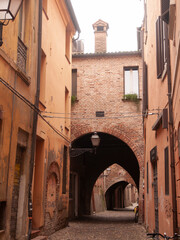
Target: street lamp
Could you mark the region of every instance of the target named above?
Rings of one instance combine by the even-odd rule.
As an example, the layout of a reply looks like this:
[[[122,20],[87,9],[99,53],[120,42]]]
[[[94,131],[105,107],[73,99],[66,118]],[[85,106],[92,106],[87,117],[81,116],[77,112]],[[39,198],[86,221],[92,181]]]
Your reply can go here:
[[[100,139],[98,135],[97,136],[97,132],[93,132],[95,133],[91,136],[91,140],[93,147],[98,147],[100,143]]]
[[[98,135],[97,136],[97,132],[93,132],[95,133],[91,136],[91,141],[95,151],[95,155],[96,153],[96,149],[99,145],[100,143],[100,139]]]
[[[94,132],[92,136],[91,137],[91,141],[93,148],[70,148],[70,156],[72,157],[76,157],[81,155],[86,152],[90,152],[93,153],[93,151],[96,155],[96,148],[99,146],[100,142],[100,138],[97,133],[98,132]]]
[[[2,35],[3,25],[6,26],[7,24],[8,26],[9,20],[14,20],[21,6],[23,0],[0,0],[0,45],[1,47],[3,43],[2,39]],[[7,20],[8,22],[6,22]]]

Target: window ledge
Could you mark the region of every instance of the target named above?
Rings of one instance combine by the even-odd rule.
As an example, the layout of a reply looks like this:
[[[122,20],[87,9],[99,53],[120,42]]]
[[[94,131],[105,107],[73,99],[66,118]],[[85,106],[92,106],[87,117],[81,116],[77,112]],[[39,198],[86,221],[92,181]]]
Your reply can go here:
[[[138,98],[135,100],[128,99],[122,98],[122,101],[125,102],[138,102],[142,100],[141,98]]]
[[[18,67],[16,71],[18,76],[29,86],[31,82],[31,78],[28,76],[27,75],[27,74],[23,72],[22,72]]]
[[[31,82],[31,78],[25,73],[20,70],[15,62],[1,49],[0,50],[0,55],[6,62],[17,74],[25,83],[29,86]]]

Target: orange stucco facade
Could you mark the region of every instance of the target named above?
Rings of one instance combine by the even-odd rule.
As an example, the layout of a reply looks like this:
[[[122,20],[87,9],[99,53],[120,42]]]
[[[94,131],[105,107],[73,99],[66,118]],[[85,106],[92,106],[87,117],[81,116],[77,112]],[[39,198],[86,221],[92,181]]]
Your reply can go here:
[[[44,234],[48,235],[57,230],[65,226],[67,223],[69,196],[69,154],[70,132],[70,119],[66,118],[71,111],[71,59],[72,39],[76,32],[80,31],[70,0],[36,1],[28,1],[24,0],[21,9],[13,22],[3,28],[3,45],[0,49],[0,166],[0,240],[21,239],[27,239],[31,233],[31,238]],[[32,225],[31,222],[31,199],[32,201]]]
[[[177,135],[180,118],[179,112],[180,106],[179,96],[180,96],[178,72],[179,60],[179,39],[178,35],[180,30],[179,19],[180,6],[179,1],[170,1],[170,9],[173,3],[174,14],[176,15],[176,26],[174,17],[169,9],[169,20],[162,17],[161,1],[155,1],[147,0],[145,3],[145,14],[143,30],[144,60],[144,95],[147,100],[144,110],[144,129],[145,151],[145,224],[149,232],[157,231],[161,233],[165,232],[169,235],[178,230],[179,224],[179,203],[179,170],[178,139]],[[161,51],[158,44],[160,44],[159,35],[159,23],[160,25],[163,18],[163,31],[165,42],[160,46],[164,50],[165,58],[163,64],[163,68],[160,76],[159,72],[158,64],[160,64],[159,51]],[[173,40],[170,39],[170,29],[173,25]],[[147,65],[147,76],[145,73]],[[167,32],[164,31],[167,27]],[[167,26],[165,23],[167,20]],[[170,52],[169,49],[168,44],[170,47]]]
[[[29,169],[31,153],[32,134],[33,124],[33,110],[28,106],[24,100],[20,99],[17,95],[20,94],[33,105],[35,101],[37,68],[37,43],[38,21],[38,2],[34,1],[24,1],[23,6],[23,13],[21,12],[24,18],[21,20],[19,11],[19,13],[14,21],[3,27],[3,44],[0,50],[0,136],[0,209],[0,239],[6,240],[13,239],[24,239],[27,233],[27,229],[28,219],[27,215],[28,203],[28,193]],[[22,22],[22,27],[20,30],[19,23]]]
[[[43,3],[42,28],[42,44],[41,67],[40,92],[39,107],[41,113],[53,128],[51,128],[40,116],[38,119],[36,145],[36,153],[34,169],[33,186],[33,211],[32,226],[33,230],[39,230],[47,236],[56,230],[61,228],[67,225],[69,196],[69,155],[70,133],[70,120],[68,117],[71,110],[71,65],[72,59],[71,55],[72,43],[72,39],[76,31],[76,29],[69,13],[65,1],[56,1],[47,1],[47,4]]]
[[[177,213],[177,226],[180,232],[180,2],[176,0],[177,1],[171,2],[174,3],[170,5],[170,22],[169,24],[170,32],[174,33],[172,38],[169,33],[170,43],[171,65],[171,73],[172,93],[171,93],[173,108],[174,130],[174,150],[175,166],[176,188]]]

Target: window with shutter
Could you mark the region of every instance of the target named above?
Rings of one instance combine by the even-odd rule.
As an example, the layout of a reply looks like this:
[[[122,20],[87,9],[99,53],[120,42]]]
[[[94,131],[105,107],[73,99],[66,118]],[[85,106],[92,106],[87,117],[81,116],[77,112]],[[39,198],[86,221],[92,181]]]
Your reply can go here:
[[[166,68],[167,56],[168,38],[168,33],[167,24],[162,20],[160,16],[159,16],[156,22],[156,53],[157,71],[157,77],[158,79],[162,77],[163,72]]]
[[[139,78],[138,67],[125,67],[124,70],[124,89],[125,95],[130,94],[136,94],[139,98]]]

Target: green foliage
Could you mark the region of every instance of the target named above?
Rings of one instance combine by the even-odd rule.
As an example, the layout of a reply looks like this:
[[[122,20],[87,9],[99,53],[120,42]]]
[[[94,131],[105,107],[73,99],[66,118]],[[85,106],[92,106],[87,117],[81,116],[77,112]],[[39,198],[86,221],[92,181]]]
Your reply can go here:
[[[72,95],[71,98],[71,103],[72,105],[76,102],[77,98],[77,97]]]
[[[138,100],[137,94],[126,94],[125,96],[124,94],[124,99],[127,100],[137,102]]]

